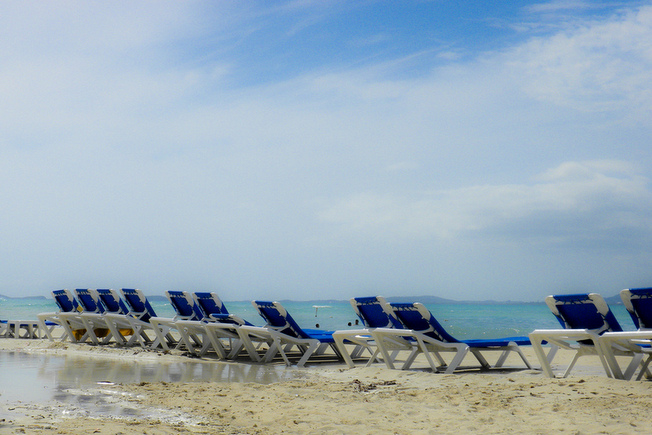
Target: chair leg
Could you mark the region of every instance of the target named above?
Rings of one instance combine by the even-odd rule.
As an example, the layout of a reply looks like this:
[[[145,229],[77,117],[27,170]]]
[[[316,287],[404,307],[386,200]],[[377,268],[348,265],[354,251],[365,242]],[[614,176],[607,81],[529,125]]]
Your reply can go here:
[[[512,350],[513,349],[507,349],[503,351],[497,361],[494,367],[498,368],[503,366],[509,354]]]
[[[631,378],[634,374],[637,368],[641,363],[643,358],[643,354],[638,353],[633,356],[632,361],[631,361],[623,375],[624,380],[630,380]]]
[[[558,348],[556,345],[552,345],[552,348],[547,356],[542,346],[542,340],[537,336],[530,336],[532,346],[536,356],[539,361],[541,365],[542,370],[547,377],[551,378],[555,377],[551,367],[551,362],[554,357],[556,352]]]
[[[298,367],[304,367],[305,364],[310,357],[316,351],[321,347],[321,343],[319,341],[315,341],[310,344],[297,364]]]
[[[531,364],[527,359],[521,348],[517,346],[515,350],[519,355],[528,369],[530,370],[534,369],[533,368]]]
[[[492,367],[490,365],[481,353],[480,350],[475,349],[471,348],[470,350],[471,352],[479,362],[484,369],[488,369]]]
[[[286,354],[286,351],[289,351],[288,346],[291,348],[291,345],[285,346],[283,346],[278,337],[275,334],[273,338],[274,342],[275,348],[281,355],[287,367],[288,366],[292,366]],[[265,362],[271,362],[271,360],[275,355],[275,353],[271,353],[268,349],[266,356]]]
[[[418,347],[414,347],[406,360],[403,365],[401,369],[405,370],[409,369],[419,353],[423,352],[431,367],[436,372],[436,368],[429,353],[427,349],[423,351]]]
[[[387,368],[392,370],[395,369],[394,363],[394,359],[392,358],[391,357],[385,347],[381,342],[382,342],[382,338],[378,339],[378,337],[376,340],[378,348],[380,351],[387,367]]]
[[[569,365],[563,375],[563,378],[566,378],[570,373],[575,364],[579,358],[580,357],[580,353],[578,351]]]
[[[645,361],[642,365],[641,368],[640,372],[637,378],[637,380],[643,379],[642,378],[644,374],[648,380],[652,375],[648,370],[648,367],[652,359],[652,355],[650,355]]]
[[[445,374],[453,374],[454,372],[459,366],[462,362],[469,351],[469,346],[459,347],[456,353],[451,362],[445,371]]]
[[[369,359],[365,365],[365,367],[370,367],[371,365],[372,364],[378,360],[379,360],[379,356],[380,352],[378,348],[376,348],[372,355]],[[371,349],[370,352],[371,354]]]
[[[43,318],[39,317],[39,329],[45,333],[45,335],[50,341],[54,341],[50,328],[48,328],[45,322],[45,318]]]

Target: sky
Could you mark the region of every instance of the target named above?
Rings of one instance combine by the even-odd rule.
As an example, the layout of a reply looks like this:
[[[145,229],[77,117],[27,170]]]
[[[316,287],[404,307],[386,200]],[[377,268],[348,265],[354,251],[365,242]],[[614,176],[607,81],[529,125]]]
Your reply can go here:
[[[652,49],[652,1],[586,0],[524,1],[360,0],[224,1],[66,1],[26,2],[9,0],[0,5],[0,294],[11,296],[47,296],[57,288],[140,288],[147,294],[162,294],[167,290],[216,291],[224,300],[341,299],[370,295],[401,296],[430,295],[459,300],[539,301],[551,293],[596,292],[610,297],[624,288],[652,286]]]

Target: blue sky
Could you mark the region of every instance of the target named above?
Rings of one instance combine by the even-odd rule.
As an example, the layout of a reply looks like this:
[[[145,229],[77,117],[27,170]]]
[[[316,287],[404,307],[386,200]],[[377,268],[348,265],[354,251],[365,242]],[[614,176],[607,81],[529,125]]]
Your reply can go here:
[[[165,290],[216,291],[226,300],[347,298],[360,295],[433,295],[455,299],[540,300],[552,293],[595,291],[610,296],[627,287],[652,286],[652,192],[649,178],[652,162],[652,3],[647,1],[458,2],[440,1],[302,1],[278,2],[3,2],[0,6],[0,229],[0,295],[47,295],[56,288],[140,287],[148,294],[162,294]]]

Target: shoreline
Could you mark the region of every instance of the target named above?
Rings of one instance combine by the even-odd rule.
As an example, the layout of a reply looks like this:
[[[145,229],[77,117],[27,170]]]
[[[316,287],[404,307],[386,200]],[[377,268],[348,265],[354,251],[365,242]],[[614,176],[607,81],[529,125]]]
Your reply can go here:
[[[427,370],[389,370],[380,364],[349,369],[343,364],[315,364],[303,369],[286,368],[297,373],[298,378],[265,384],[249,382],[149,382],[101,385],[94,388],[112,397],[119,397],[121,408],[143,411],[139,417],[93,417],[82,415],[65,416],[65,404],[52,403],[44,405],[20,403],[10,405],[10,417],[0,422],[0,433],[76,434],[87,433],[111,434],[176,433],[210,434],[217,433],[386,433],[390,434],[479,432],[486,433],[524,432],[533,433],[567,432],[572,433],[640,433],[646,413],[652,403],[652,383],[647,381],[631,382],[606,378],[596,358],[581,358],[573,375],[565,379],[547,379],[537,370],[516,369],[470,370],[451,375],[435,374]],[[175,363],[247,364],[243,362],[219,362],[210,358],[187,358],[180,352],[166,354],[135,348],[122,348],[32,340],[0,339],[0,351],[14,351],[120,361]],[[531,347],[523,347],[532,364],[538,366]],[[508,361],[509,366],[521,365]]]

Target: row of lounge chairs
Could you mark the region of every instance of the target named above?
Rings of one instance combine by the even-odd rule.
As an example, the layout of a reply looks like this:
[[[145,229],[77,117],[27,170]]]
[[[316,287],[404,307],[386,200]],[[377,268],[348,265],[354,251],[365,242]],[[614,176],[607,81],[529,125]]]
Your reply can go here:
[[[363,329],[332,331],[302,328],[279,302],[253,301],[253,305],[266,322],[265,326],[257,326],[230,313],[216,293],[169,291],[165,294],[177,314],[172,318],[163,318],[158,316],[143,293],[136,289],[123,289],[119,292],[111,289],[77,289],[74,294],[67,290],[54,290],[53,295],[60,311],[38,315],[40,326],[50,340],[54,340],[54,325],[61,326],[62,334],[57,338],[74,342],[87,342],[97,345],[113,342],[125,346],[137,345],[153,349],[184,349],[191,354],[201,356],[212,351],[221,359],[233,359],[243,355],[256,362],[269,362],[279,355],[288,366],[292,364],[291,357],[298,355],[297,366],[302,367],[310,358],[325,354],[328,349],[339,359],[352,368],[355,360],[371,362],[382,361],[392,369],[400,361],[404,369],[409,368],[419,354],[424,354],[432,370],[451,373],[457,369],[466,355],[470,352],[483,368],[502,367],[509,352],[516,352],[528,368],[532,367],[518,346],[529,343],[528,337],[515,337],[487,340],[457,340],[445,331],[428,310],[421,303],[408,304],[388,303],[383,297],[355,298],[351,300],[352,306],[364,325]],[[493,366],[482,354],[492,351],[501,352]],[[442,353],[453,353],[450,363],[444,360]],[[399,360],[402,351],[407,351],[407,359]]]
[[[335,331],[302,328],[279,302],[253,301],[253,305],[267,324],[259,327],[230,313],[216,293],[168,291],[166,295],[176,313],[173,318],[158,317],[141,290],[77,289],[74,296],[67,289],[52,292],[61,311],[38,315],[40,328],[53,341],[54,324],[60,326],[63,332],[59,339],[97,344],[113,342],[123,346],[137,345],[154,349],[184,349],[192,355],[202,356],[213,351],[219,359],[233,359],[243,356],[255,362],[270,362],[278,356],[288,365],[304,366],[309,359],[325,354],[328,349],[350,367],[361,361],[366,363],[383,362],[392,369],[400,363],[402,369],[410,368],[418,355],[422,354],[433,371],[451,373],[459,369],[466,356],[471,354],[482,368],[502,367],[510,353],[517,354],[528,369],[533,368],[519,346],[532,344],[545,376],[553,377],[552,362],[559,349],[571,350],[576,354],[562,376],[568,376],[580,356],[598,355],[607,376],[629,380],[640,367],[637,379],[649,374],[648,367],[652,357],[652,289],[630,289],[621,291],[621,296],[637,327],[637,331],[623,331],[602,296],[595,294],[548,296],[546,303],[562,325],[562,329],[533,331],[528,337],[510,337],[495,339],[458,340],[448,333],[425,306],[419,303],[389,303],[380,296],[351,299],[351,305],[363,324],[363,328]],[[621,369],[616,356],[632,357],[625,371]],[[490,353],[498,353],[492,364],[486,357]],[[442,354],[451,355],[447,362]]]

